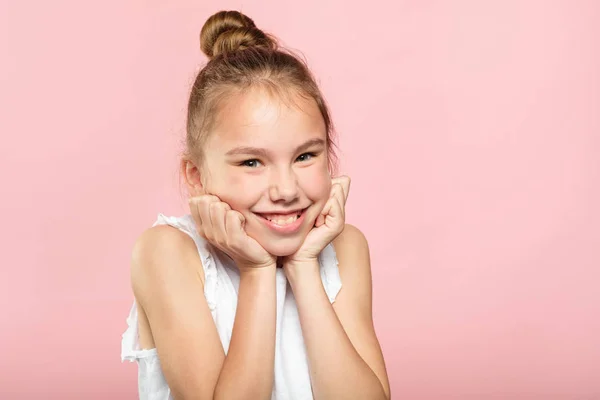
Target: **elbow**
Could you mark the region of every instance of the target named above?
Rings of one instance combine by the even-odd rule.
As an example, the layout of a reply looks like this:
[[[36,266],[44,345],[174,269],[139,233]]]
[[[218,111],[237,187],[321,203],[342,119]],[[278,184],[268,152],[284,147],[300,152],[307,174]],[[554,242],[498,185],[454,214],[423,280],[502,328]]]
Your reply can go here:
[[[377,378],[373,380],[377,382],[372,385],[377,387],[376,393],[372,393],[371,397],[368,398],[370,398],[382,400],[391,400],[391,393],[389,385],[386,381],[382,382],[378,377],[376,377],[374,373],[373,375]]]
[[[383,400],[391,400],[391,393],[389,385],[386,385],[380,382],[381,392],[380,398]]]
[[[389,385],[387,386],[382,384],[383,395],[382,399],[387,400],[391,400],[391,391]]]
[[[229,388],[229,391],[224,388],[217,388],[213,395],[210,399],[215,400],[271,400],[272,390],[257,390],[257,388],[249,387],[243,388],[234,386]]]

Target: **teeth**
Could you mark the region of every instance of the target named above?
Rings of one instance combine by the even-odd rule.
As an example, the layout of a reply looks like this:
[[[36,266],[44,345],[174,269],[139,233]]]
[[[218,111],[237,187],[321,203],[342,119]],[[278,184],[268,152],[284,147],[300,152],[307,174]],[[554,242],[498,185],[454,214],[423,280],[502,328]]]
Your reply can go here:
[[[278,225],[282,226],[290,224],[294,222],[298,219],[299,215],[293,215],[287,218],[282,218],[279,216],[267,216],[266,218],[270,221]]]

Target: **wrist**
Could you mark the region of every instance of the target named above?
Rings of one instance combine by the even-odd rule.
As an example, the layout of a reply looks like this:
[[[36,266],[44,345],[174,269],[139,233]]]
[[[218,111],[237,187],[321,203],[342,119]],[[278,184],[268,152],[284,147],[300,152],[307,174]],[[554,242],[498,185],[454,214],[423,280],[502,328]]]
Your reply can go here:
[[[299,280],[308,278],[316,276],[320,276],[320,265],[318,259],[313,260],[293,261],[288,261],[284,262],[283,267],[285,274],[292,287]]]
[[[246,267],[238,264],[238,269],[240,273],[240,279],[252,280],[256,280],[267,279],[275,276],[276,272],[276,264],[275,263],[260,267]]]

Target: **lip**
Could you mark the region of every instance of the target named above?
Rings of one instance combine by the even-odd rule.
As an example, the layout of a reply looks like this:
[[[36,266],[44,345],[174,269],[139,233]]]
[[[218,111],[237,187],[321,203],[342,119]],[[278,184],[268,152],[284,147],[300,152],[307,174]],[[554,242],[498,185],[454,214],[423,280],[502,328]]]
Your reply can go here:
[[[255,213],[263,223],[263,224],[269,228],[273,231],[280,234],[291,234],[297,232],[301,226],[305,218],[308,207],[300,210],[291,210],[284,213]],[[289,214],[296,213],[300,211],[300,216],[297,220],[290,224],[282,226],[278,225],[271,221],[265,218],[262,214],[279,214],[284,215]]]
[[[308,207],[304,207],[304,208],[293,209],[287,210],[272,211],[258,212],[254,212],[254,213],[259,215],[270,214],[284,215],[295,214],[305,211]]]

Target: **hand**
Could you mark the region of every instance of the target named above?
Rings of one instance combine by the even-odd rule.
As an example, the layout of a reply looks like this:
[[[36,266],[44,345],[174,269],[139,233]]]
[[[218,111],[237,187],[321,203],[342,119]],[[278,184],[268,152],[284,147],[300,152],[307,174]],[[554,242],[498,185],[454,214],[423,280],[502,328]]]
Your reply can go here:
[[[212,244],[232,258],[241,272],[251,269],[262,268],[276,265],[276,257],[268,253],[258,242],[247,235],[244,228],[245,224],[245,219],[242,214],[232,209],[228,204],[221,201],[216,195],[202,195],[189,199],[190,209],[199,234]]]
[[[308,234],[299,250],[284,259],[284,265],[307,263],[314,262],[322,250],[338,236],[343,231],[345,224],[345,206],[348,195],[350,184],[350,179],[347,175],[333,179],[329,198],[323,209],[315,221],[315,225],[312,230]]]

